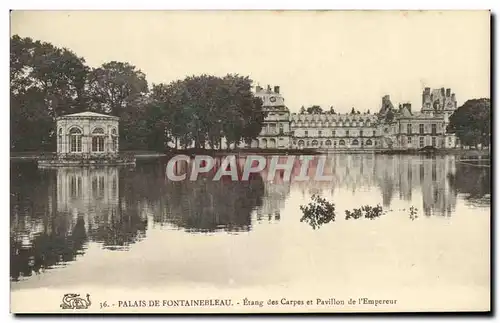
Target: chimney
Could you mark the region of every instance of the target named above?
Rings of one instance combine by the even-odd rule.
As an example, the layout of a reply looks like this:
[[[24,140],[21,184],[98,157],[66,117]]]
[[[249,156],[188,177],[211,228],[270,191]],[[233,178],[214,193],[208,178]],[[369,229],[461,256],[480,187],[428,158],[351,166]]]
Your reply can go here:
[[[270,92],[271,92],[271,86],[269,85],[267,85],[267,91]]]
[[[450,97],[451,91],[451,89],[449,88],[447,89],[446,90],[446,97]]]
[[[280,87],[278,86],[274,86],[274,92],[278,94],[280,93],[279,90],[280,92]]]
[[[430,94],[430,87],[426,87],[424,90],[425,95],[426,94]]]
[[[256,92],[258,93],[262,90],[262,86],[261,88],[258,84],[256,87]]]
[[[441,88],[441,96],[444,97],[445,95],[445,89],[443,88]]]

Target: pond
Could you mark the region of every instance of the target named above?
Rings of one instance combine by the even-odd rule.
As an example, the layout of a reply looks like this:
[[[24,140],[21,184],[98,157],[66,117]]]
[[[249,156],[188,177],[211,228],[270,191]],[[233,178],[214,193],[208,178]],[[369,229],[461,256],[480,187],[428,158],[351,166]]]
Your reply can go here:
[[[41,293],[47,289],[68,290],[81,286],[94,291],[105,289],[126,292],[132,290],[165,289],[188,293],[190,288],[204,288],[221,292],[238,290],[242,294],[266,296],[265,291],[313,289],[323,295],[348,297],[381,296],[420,301],[422,308],[445,306],[475,306],[489,299],[490,271],[490,168],[461,163],[453,156],[401,156],[336,154],[327,156],[326,170],[332,180],[285,181],[280,173],[268,181],[267,168],[253,175],[247,181],[213,180],[202,176],[195,181],[170,181],[166,175],[167,159],[139,160],[135,168],[64,168],[43,171],[30,162],[11,162],[10,271],[12,296]],[[302,220],[301,206],[310,202],[313,194],[335,204],[335,221],[316,221],[314,226]],[[382,215],[372,218],[346,217],[346,211],[367,206],[382,207]]]

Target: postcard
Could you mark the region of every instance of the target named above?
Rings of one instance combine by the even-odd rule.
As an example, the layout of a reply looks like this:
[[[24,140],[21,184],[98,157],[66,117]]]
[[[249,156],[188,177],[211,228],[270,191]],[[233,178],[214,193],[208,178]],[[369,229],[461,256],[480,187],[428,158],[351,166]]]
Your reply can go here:
[[[11,12],[10,59],[10,281],[11,313],[105,314],[110,313],[338,313],[491,312],[491,194],[490,11],[292,11],[15,11]]]

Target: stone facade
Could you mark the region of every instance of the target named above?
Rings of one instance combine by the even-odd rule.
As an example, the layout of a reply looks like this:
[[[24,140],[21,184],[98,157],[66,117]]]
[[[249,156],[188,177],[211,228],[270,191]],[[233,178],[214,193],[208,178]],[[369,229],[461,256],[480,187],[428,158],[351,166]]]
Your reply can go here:
[[[283,96],[280,93],[279,86],[275,86],[273,90],[268,84],[267,89],[264,89],[257,85],[255,95],[263,100],[263,109],[268,113],[261,132],[257,139],[252,143],[252,147],[269,148],[280,148],[284,149],[290,147],[291,134],[290,131],[290,113],[288,109],[285,105]]]
[[[117,155],[119,150],[119,118],[117,117],[91,112],[84,112],[59,117],[56,122],[57,136],[57,155],[61,157],[69,155],[82,156],[90,156]]]
[[[446,133],[446,128],[449,122],[449,118],[457,106],[455,95],[450,89],[436,89],[424,88],[422,106],[420,111],[412,112],[411,103],[403,103],[397,108],[393,105],[389,95],[383,96],[379,112],[375,114],[332,114],[327,112],[318,114],[291,114],[290,123],[291,143],[289,148],[296,149],[308,148],[329,151],[366,151],[395,149],[400,150],[418,149],[427,146],[432,146],[438,148],[455,148],[459,143],[455,136]]]
[[[380,145],[380,130],[378,126],[377,118],[375,115],[367,114],[298,114],[293,113],[291,117],[292,141],[291,148],[295,148],[299,149],[303,148],[324,149],[330,150],[339,149],[372,149]]]

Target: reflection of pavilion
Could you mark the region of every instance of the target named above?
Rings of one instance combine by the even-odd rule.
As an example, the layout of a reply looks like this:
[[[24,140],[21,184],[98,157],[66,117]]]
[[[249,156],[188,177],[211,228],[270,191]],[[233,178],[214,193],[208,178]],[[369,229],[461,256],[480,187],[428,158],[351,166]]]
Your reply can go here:
[[[118,193],[118,185],[119,179],[118,168],[114,167],[93,168],[87,167],[81,168],[63,168],[57,169],[57,210],[60,212],[66,212],[70,214],[75,222],[78,216],[84,216],[86,229],[89,230],[89,224],[93,227],[97,226],[97,222],[103,217],[108,221],[118,214],[118,204],[119,200]]]
[[[83,167],[79,168],[57,168],[57,208],[58,212],[68,213],[74,224],[78,218],[83,217],[85,228],[93,240],[103,243],[105,247],[110,248],[125,246],[133,242],[145,233],[145,218],[140,218],[137,208],[129,205],[127,200],[120,196],[119,177],[119,169],[115,167]]]

